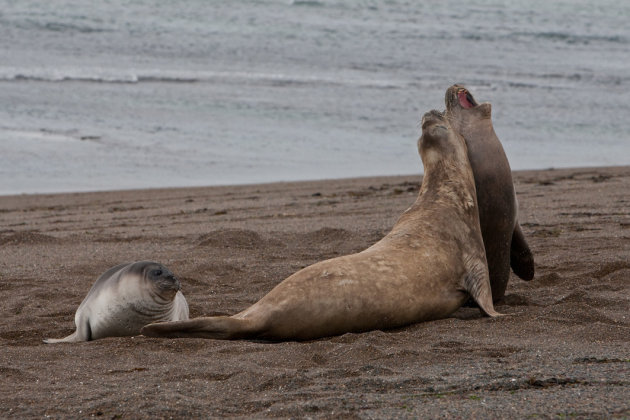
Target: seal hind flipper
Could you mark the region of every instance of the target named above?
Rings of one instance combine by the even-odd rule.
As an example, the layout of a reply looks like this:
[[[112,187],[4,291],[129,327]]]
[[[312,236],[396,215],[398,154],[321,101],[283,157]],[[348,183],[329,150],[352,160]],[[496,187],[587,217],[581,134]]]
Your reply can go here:
[[[225,316],[217,316],[213,317],[202,317],[184,321],[155,323],[144,326],[140,334],[150,337],[193,338],[227,339],[250,338],[255,338],[259,332],[252,324],[249,320]]]
[[[43,342],[47,344],[61,343],[64,342],[76,342],[85,341],[78,337],[78,335],[77,330],[70,335],[64,338],[59,339],[49,338],[43,339]]]
[[[510,251],[510,265],[515,274],[520,278],[526,281],[532,280],[535,272],[534,261],[533,255],[527,243],[520,226],[517,221],[513,234]]]
[[[87,319],[85,323],[80,323],[81,327],[79,327],[70,335],[64,338],[59,339],[49,338],[43,340],[43,342],[47,344],[51,344],[65,342],[73,342],[92,341],[92,334],[90,325]]]

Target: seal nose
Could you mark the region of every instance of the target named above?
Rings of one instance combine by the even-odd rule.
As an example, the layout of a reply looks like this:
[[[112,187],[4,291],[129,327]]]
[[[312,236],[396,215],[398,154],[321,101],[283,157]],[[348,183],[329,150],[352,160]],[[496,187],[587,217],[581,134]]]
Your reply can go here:
[[[433,122],[436,120],[438,120],[442,121],[444,118],[444,114],[436,110],[431,110],[423,115],[421,125],[422,123],[422,128],[424,129],[426,124]]]
[[[170,272],[166,278],[170,281],[171,281],[175,289],[179,291],[180,289],[181,291],[181,283],[177,277],[173,274],[171,273]]]

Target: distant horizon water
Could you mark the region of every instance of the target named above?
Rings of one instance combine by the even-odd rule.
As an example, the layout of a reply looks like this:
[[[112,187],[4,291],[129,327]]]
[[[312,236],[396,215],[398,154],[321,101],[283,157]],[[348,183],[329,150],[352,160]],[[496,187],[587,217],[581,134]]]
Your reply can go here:
[[[0,195],[243,184],[413,174],[423,172],[416,148],[420,118],[429,109],[444,109],[444,90],[453,83],[464,83],[479,102],[492,102],[494,127],[503,144],[513,170],[630,165],[630,66],[630,5],[615,1],[533,1],[525,6],[515,0],[498,3],[485,0],[457,1],[447,0],[434,4],[416,4],[401,0],[364,0],[349,2],[321,0],[214,2],[199,0],[166,3],[155,0],[121,1],[93,4],[65,0],[55,1],[0,2]]]

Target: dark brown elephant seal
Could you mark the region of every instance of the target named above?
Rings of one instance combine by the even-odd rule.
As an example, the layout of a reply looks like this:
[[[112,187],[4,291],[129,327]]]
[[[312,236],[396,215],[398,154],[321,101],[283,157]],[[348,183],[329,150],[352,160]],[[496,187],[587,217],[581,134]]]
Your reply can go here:
[[[44,339],[45,343],[75,342],[88,341],[111,336],[125,336],[138,335],[143,326],[152,322],[186,320],[189,316],[189,309],[186,301],[180,290],[181,284],[166,267],[156,262],[143,261],[118,265],[108,270],[98,278],[76,311],[75,318],[76,331],[67,337],[59,339]]]
[[[531,280],[534,276],[534,259],[517,219],[518,207],[509,163],[502,146],[493,128],[491,117],[491,103],[478,104],[469,91],[460,85],[454,85],[447,89],[445,97],[447,116],[453,129],[465,138],[468,149],[468,155],[475,179],[481,228],[487,258],[493,297],[495,303],[503,298],[509,279],[511,266],[516,275],[525,280]]]
[[[258,302],[236,315],[193,319],[188,321],[150,324],[142,329],[142,334],[157,337],[197,337],[223,339],[251,338],[274,340],[305,340],[345,333],[398,327],[413,323],[447,317],[455,311],[471,296],[486,315],[497,316],[493,306],[484,249],[479,224],[474,181],[463,138],[451,129],[447,119],[439,112],[433,111],[423,116],[422,135],[419,141],[419,150],[426,170],[417,200],[399,219],[390,233],[377,243],[362,252],[320,262],[301,270],[284,280]]]

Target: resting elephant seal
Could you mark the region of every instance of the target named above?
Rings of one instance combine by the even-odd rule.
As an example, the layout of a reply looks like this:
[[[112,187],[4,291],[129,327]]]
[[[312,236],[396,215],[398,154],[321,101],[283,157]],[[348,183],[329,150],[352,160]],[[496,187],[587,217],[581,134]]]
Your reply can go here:
[[[534,259],[517,219],[518,206],[508,159],[494,130],[491,118],[491,103],[478,104],[468,90],[460,85],[454,85],[447,89],[445,97],[446,107],[446,114],[453,129],[463,136],[468,148],[468,156],[475,179],[481,229],[488,265],[493,298],[495,303],[503,298],[510,275],[510,265],[518,277],[530,281],[534,276]]]
[[[326,260],[300,270],[283,281],[256,303],[236,315],[198,318],[187,321],[150,324],[142,329],[142,335],[158,337],[197,337],[223,339],[305,340],[345,333],[398,327],[413,323],[447,317],[455,311],[471,296],[486,315],[495,316],[479,222],[474,182],[463,138],[451,129],[447,119],[437,111],[424,114],[419,149],[426,170],[419,195],[414,204],[402,214],[390,233],[374,245],[359,253]]]
[[[45,339],[45,343],[73,342],[88,341],[110,336],[126,336],[137,335],[143,326],[152,322],[187,320],[189,315],[187,302],[180,290],[181,284],[168,269],[159,263],[143,261],[115,266],[107,271],[98,278],[77,310],[75,316],[76,332],[62,339]]]

